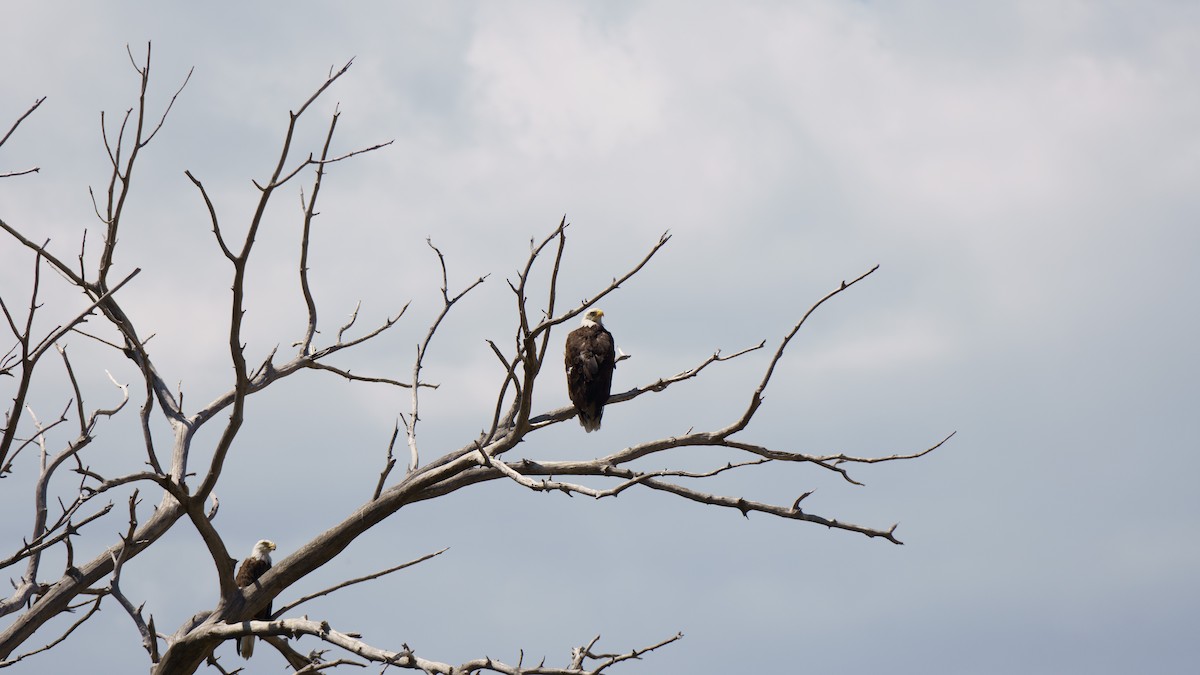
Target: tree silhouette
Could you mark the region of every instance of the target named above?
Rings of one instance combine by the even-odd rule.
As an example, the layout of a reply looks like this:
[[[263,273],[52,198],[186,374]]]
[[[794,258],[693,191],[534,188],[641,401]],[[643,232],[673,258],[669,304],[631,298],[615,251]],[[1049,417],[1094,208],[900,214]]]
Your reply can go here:
[[[900,543],[892,527],[865,527],[807,511],[802,493],[792,503],[774,504],[700,490],[706,478],[762,464],[808,463],[857,484],[849,469],[858,464],[919,458],[947,440],[917,452],[881,457],[802,454],[742,440],[789,343],[817,308],[871,275],[876,268],[838,284],[809,308],[775,347],[758,384],[723,426],[643,441],[590,460],[509,460],[505,454],[543,429],[572,420],[574,409],[534,410],[532,393],[549,378],[561,387],[560,356],[552,350],[552,334],[639,273],[671,239],[666,232],[649,244],[642,258],[582,302],[564,307],[557,294],[568,230],[566,218],[532,246],[516,277],[507,281],[514,298],[512,342],[487,342],[498,363],[495,404],[479,412],[482,431],[466,433],[457,449],[429,451],[419,434],[421,393],[437,385],[423,379],[426,353],[455,304],[485,280],[481,277],[452,289],[443,252],[428,242],[441,270],[441,303],[417,349],[410,374],[361,374],[332,364],[330,357],[377,339],[404,318],[407,304],[377,326],[359,329],[356,310],[330,341],[321,339],[318,307],[309,280],[310,231],[328,166],[386,147],[391,141],[340,153],[331,150],[340,112],[334,112],[320,148],[310,153],[297,148],[297,131],[311,105],[348,72],[351,62],[333,71],[288,117],[283,143],[270,176],[255,182],[259,195],[242,233],[216,206],[201,177],[185,172],[209,218],[215,244],[231,268],[226,349],[233,374],[226,391],[190,412],[157,364],[136,319],[122,304],[122,291],[137,280],[138,268],[120,277],[113,262],[140,152],[155,139],[191,73],[157,116],[147,109],[152,54],[148,45],[143,61],[129,55],[141,82],[137,102],[115,125],[101,114],[104,144],[112,167],[105,193],[93,199],[105,233],[98,252],[87,252],[85,231],[78,255],[71,257],[30,234],[38,227],[0,219],[0,227],[28,253],[32,280],[28,302],[16,302],[5,289],[0,304],[14,343],[0,357],[0,379],[11,402],[0,439],[0,476],[32,486],[32,523],[21,541],[4,542],[3,567],[21,571],[10,596],[0,600],[0,614],[10,618],[0,637],[0,665],[9,665],[66,644],[76,627],[96,619],[102,605],[116,601],[124,612],[105,614],[136,625],[153,673],[192,673],[204,664],[229,673],[213,653],[222,642],[253,634],[272,644],[296,672],[315,672],[350,663],[376,662],[430,673],[595,674],[681,639],[680,633],[619,654],[597,651],[597,637],[576,647],[566,665],[504,663],[483,657],[453,666],[402,645],[372,646],[354,634],[295,612],[301,603],[432,559],[438,551],[294,600],[287,596],[295,584],[342,553],[352,541],[409,505],[492,481],[509,481],[530,490],[608,498],[629,490],[651,490],[748,514],[752,511]],[[391,435],[373,495],[340,521],[279,558],[258,583],[241,589],[234,581],[236,561],[222,532],[215,492],[246,417],[249,397],[314,369],[356,382],[408,390],[412,402]],[[260,363],[248,360],[243,332],[247,278],[266,209],[281,188],[303,181],[298,281],[308,319],[288,354],[272,350]],[[193,528],[207,549],[219,586],[218,601],[174,629],[157,626],[145,607],[121,591],[122,569],[176,527]],[[115,393],[86,396],[66,347],[69,339],[96,341],[135,365],[140,380],[130,386],[109,375]],[[137,415],[142,434],[139,460],[118,471],[98,468],[87,460],[102,447],[96,433],[116,415]],[[717,351],[688,369],[612,395],[608,405],[621,407],[703,374],[709,367],[767,347],[765,342],[727,355]],[[635,469],[634,462],[654,455],[669,463],[679,450],[695,446],[716,446],[734,451],[741,459],[701,471]],[[47,364],[58,360],[66,373],[61,412],[52,419],[40,419],[27,404],[34,388],[65,380]],[[81,309],[67,313],[43,305],[46,268],[85,299]],[[37,630],[68,612],[78,617],[56,638],[41,646],[30,640]],[[340,655],[300,654],[286,638],[314,636]],[[127,519],[119,536],[109,541],[97,522]],[[45,100],[37,99],[0,140],[1,146]],[[80,540],[104,550],[88,560],[75,557]],[[37,167],[0,173],[8,180],[30,180]],[[277,608],[269,620],[250,620],[273,600]],[[54,313],[52,330],[41,329],[46,312]],[[153,509],[140,508],[150,494],[159,500]],[[14,463],[22,454],[39,456],[37,462]]]

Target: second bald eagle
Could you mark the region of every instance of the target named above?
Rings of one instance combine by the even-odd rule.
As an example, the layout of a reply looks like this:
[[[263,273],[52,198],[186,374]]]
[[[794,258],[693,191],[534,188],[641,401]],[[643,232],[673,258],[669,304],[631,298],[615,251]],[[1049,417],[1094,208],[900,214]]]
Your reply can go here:
[[[571,400],[578,413],[580,423],[588,433],[600,429],[603,409],[609,398],[616,358],[614,342],[611,334],[602,325],[603,310],[592,309],[585,314],[580,327],[570,332],[566,339],[564,356],[568,389]]]

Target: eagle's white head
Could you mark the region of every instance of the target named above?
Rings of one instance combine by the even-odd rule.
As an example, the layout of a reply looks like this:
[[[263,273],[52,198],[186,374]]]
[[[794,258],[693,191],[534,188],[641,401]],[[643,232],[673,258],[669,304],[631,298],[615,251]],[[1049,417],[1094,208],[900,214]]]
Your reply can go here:
[[[593,308],[586,312],[581,322],[581,326],[595,326],[602,325],[602,320],[604,313],[602,310]]]
[[[270,562],[270,553],[277,548],[275,543],[269,540],[260,540],[255,545],[251,554],[251,557],[258,558]]]

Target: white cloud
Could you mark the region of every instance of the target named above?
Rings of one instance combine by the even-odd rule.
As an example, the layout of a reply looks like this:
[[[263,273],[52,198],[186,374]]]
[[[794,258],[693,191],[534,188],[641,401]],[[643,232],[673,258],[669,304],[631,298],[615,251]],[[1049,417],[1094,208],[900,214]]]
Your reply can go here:
[[[491,129],[495,140],[514,143],[521,152],[535,156],[584,161],[634,143],[657,125],[659,116],[658,85],[634,53],[620,31],[608,30],[589,21],[582,6],[545,2],[516,7],[483,5],[466,59],[472,68],[471,85],[478,124]]]

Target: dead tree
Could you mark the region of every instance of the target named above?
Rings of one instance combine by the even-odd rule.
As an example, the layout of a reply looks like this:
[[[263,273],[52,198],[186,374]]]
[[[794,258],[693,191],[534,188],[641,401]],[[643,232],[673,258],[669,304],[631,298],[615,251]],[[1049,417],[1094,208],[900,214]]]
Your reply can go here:
[[[516,277],[510,280],[514,326],[511,343],[488,342],[498,364],[495,406],[481,412],[484,432],[466,434],[457,450],[422,448],[418,431],[421,392],[432,385],[422,375],[426,351],[457,301],[485,281],[481,276],[453,292],[442,253],[429,243],[441,266],[441,307],[428,326],[407,379],[388,374],[364,375],[331,365],[328,357],[379,338],[404,316],[407,305],[376,327],[358,330],[354,313],[330,341],[320,342],[317,306],[308,279],[309,234],[328,165],[386,147],[390,142],[341,153],[332,150],[339,112],[330,118],[323,145],[311,153],[294,148],[295,132],[311,105],[347,73],[350,63],[336,70],[288,116],[282,147],[270,175],[254,183],[260,194],[241,234],[235,235],[199,177],[186,172],[232,274],[226,350],[234,374],[226,392],[190,413],[157,366],[145,336],[122,304],[122,290],[136,281],[137,269],[119,278],[113,275],[113,260],[140,151],[154,140],[184,85],[159,114],[146,110],[152,55],[148,46],[143,61],[129,55],[140,80],[140,96],[117,124],[101,116],[112,173],[95,209],[105,233],[98,253],[88,256],[83,246],[75,259],[31,234],[37,226],[0,219],[0,228],[28,254],[33,288],[27,302],[0,294],[0,307],[14,342],[0,357],[0,379],[10,402],[0,440],[0,476],[34,486],[29,533],[19,542],[6,542],[2,566],[19,575],[10,596],[1,600],[0,666],[10,665],[64,643],[77,626],[94,619],[103,604],[116,602],[140,632],[151,673],[192,673],[206,663],[224,673],[212,652],[224,641],[253,633],[274,645],[297,673],[317,672],[344,664],[372,662],[431,673],[581,674],[598,672],[681,639],[679,633],[619,654],[597,651],[595,638],[576,647],[564,665],[505,663],[483,657],[452,666],[402,645],[372,646],[353,634],[294,612],[306,600],[406,568],[436,553],[289,602],[292,585],[335,558],[358,537],[407,506],[490,481],[507,481],[526,489],[607,498],[629,490],[654,490],[699,503],[796,520],[898,543],[894,526],[875,529],[802,509],[806,492],[790,503],[774,504],[700,490],[703,479],[765,463],[811,465],[855,484],[850,468],[858,464],[918,458],[946,441],[916,452],[880,457],[809,454],[755,444],[742,438],[791,339],[819,306],[864,280],[875,268],[835,287],[798,318],[792,330],[769,348],[764,342],[730,354],[715,352],[686,370],[613,395],[608,405],[626,406],[754,350],[774,348],[759,382],[724,426],[644,441],[591,460],[509,460],[506,453],[542,429],[572,420],[574,409],[533,410],[533,391],[548,378],[559,385],[558,355],[552,351],[552,333],[635,276],[671,238],[664,232],[632,267],[580,303],[563,307],[556,293],[569,228],[565,218],[532,249]],[[341,521],[281,559],[256,585],[241,590],[234,582],[235,562],[219,525],[214,491],[244,421],[247,398],[314,369],[359,382],[403,388],[411,392],[411,407],[402,415],[406,470],[394,472],[398,424],[372,496]],[[267,206],[283,187],[310,180],[303,193],[298,278],[308,317],[290,356],[272,352],[260,363],[249,363],[242,343],[246,276]],[[168,633],[121,591],[121,569],[176,527],[193,527],[203,540],[219,581],[219,601]],[[112,380],[116,392],[99,405],[88,405],[66,348],[68,338],[100,341],[136,367],[141,379],[132,387]],[[139,415],[144,460],[121,473],[99,473],[84,459],[95,446],[96,429],[118,413]],[[677,449],[719,445],[741,458],[705,471],[641,470],[633,462],[654,455],[668,463]],[[62,362],[68,384],[61,414],[41,420],[26,405],[31,389],[54,359]],[[54,318],[56,328],[38,333],[35,316],[51,311],[40,302],[47,267],[84,298],[82,310]],[[129,522],[103,552],[90,559],[76,559],[74,542],[82,538],[104,541],[96,522],[121,517]],[[283,637],[314,636],[341,655],[331,660],[298,654]],[[29,644],[35,631],[68,611],[79,617],[59,637],[41,646]],[[198,431],[218,427],[206,464],[193,460]],[[14,460],[23,453],[38,453],[37,469],[23,476]],[[273,599],[278,609],[269,621],[248,620]],[[37,167],[0,173],[7,180],[30,180]],[[0,145],[41,105],[40,98],[11,126]],[[51,550],[66,560],[60,570],[43,564]],[[155,443],[153,429],[169,429],[170,447]],[[548,284],[530,281],[535,268],[548,272]],[[152,511],[137,508],[150,495],[159,501]],[[125,413],[131,398],[141,406],[137,413]],[[124,508],[115,508],[112,495],[124,495]]]

